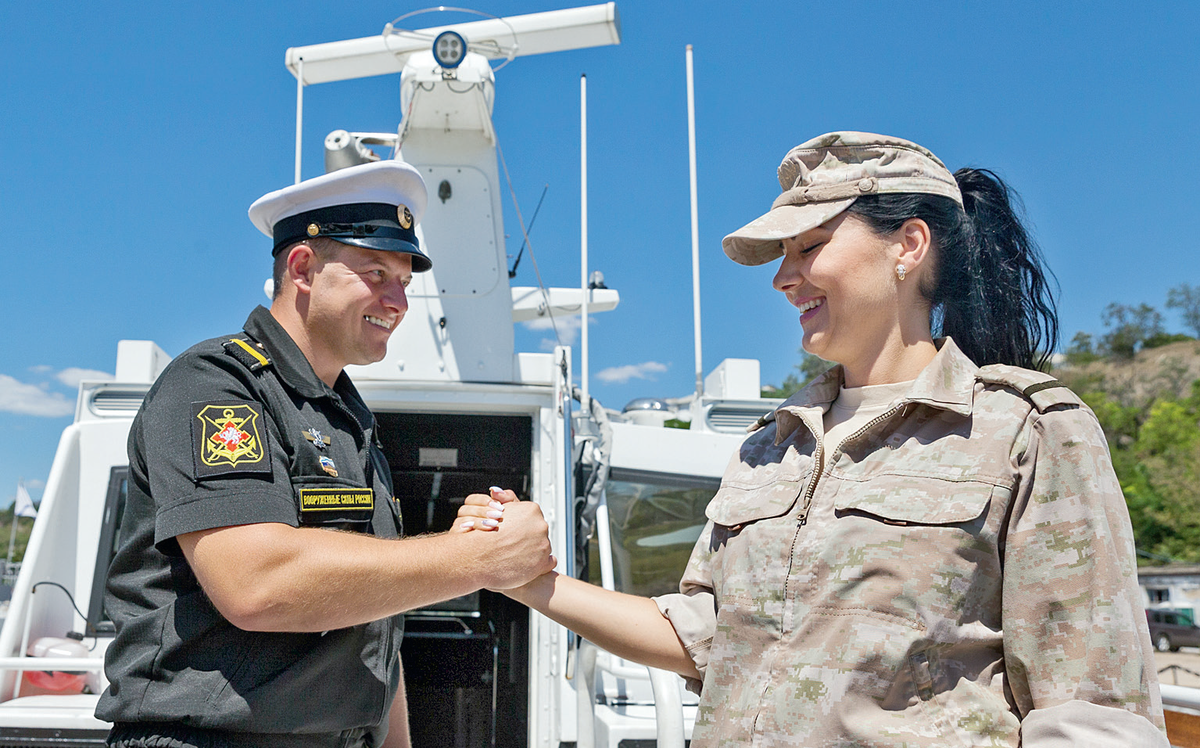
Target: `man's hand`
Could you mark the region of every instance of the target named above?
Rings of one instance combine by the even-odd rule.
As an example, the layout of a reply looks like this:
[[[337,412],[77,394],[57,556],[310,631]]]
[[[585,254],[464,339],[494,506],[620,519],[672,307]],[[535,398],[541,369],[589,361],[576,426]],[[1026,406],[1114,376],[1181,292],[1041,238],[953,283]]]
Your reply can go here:
[[[556,565],[548,535],[549,528],[538,505],[533,502],[519,502],[514,499],[503,510],[503,523],[485,537],[491,546],[488,555],[488,567],[485,573],[485,587],[494,590],[505,590],[523,585],[533,579],[553,570]]]
[[[488,590],[509,590],[523,585],[554,568],[556,561],[552,555],[548,535],[548,526],[537,503],[519,501],[514,492],[493,486],[488,495],[474,494],[467,497],[459,511],[455,532],[463,533],[478,530],[488,531],[491,535],[488,539],[496,545],[489,557],[490,562]]]
[[[489,495],[479,494],[470,494],[458,511],[455,530],[465,532],[473,529],[490,530],[498,529],[503,518],[506,505],[520,502],[514,491],[492,486],[489,490]]]

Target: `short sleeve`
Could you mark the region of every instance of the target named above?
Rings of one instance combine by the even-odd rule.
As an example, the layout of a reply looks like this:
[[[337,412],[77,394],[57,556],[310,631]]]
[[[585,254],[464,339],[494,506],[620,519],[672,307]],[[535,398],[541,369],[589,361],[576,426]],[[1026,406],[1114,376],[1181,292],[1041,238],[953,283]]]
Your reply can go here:
[[[1154,745],[1143,738],[1154,733],[1166,746],[1161,703],[1137,577],[1132,531],[1123,494],[1113,471],[1106,441],[1094,415],[1084,407],[1031,413],[1022,441],[1028,446],[1016,458],[1020,479],[1004,541],[1003,622],[1006,673],[1013,698],[1023,722],[1024,745],[1031,748],[1072,744],[1098,746]]]
[[[716,608],[711,576],[711,537],[713,523],[709,521],[697,542],[680,583],[680,592],[653,598],[660,611],[672,625],[702,678],[706,671],[713,638],[716,628]],[[687,689],[699,694],[702,681],[686,678]]]
[[[131,430],[131,456],[149,495],[154,497],[155,544],[163,553],[178,554],[173,539],[181,534],[220,527],[265,522],[299,525],[287,468],[289,460],[282,448],[277,427],[251,373],[234,360],[218,352],[207,355],[192,350],[170,364],[151,393]],[[220,458],[212,457],[214,445],[220,448]]]

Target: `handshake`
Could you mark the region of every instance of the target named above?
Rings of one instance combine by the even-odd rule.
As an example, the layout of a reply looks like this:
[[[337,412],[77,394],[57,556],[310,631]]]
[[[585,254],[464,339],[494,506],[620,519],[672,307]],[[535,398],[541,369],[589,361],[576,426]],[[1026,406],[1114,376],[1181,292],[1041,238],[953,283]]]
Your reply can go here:
[[[451,533],[458,534],[485,532],[493,535],[489,538],[487,588],[512,594],[516,589],[552,571],[557,561],[551,553],[548,526],[539,507],[535,502],[519,500],[513,491],[493,486],[488,494],[472,494],[465,499]]]

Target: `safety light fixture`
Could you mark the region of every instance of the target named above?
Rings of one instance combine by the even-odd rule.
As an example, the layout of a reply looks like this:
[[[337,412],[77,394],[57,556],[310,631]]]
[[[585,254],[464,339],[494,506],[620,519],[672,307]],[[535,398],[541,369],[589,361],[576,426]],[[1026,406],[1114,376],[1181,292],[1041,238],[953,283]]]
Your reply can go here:
[[[454,31],[447,30],[442,32],[434,39],[432,52],[436,61],[443,69],[451,70],[457,68],[463,61],[467,52],[467,43],[463,36]]]

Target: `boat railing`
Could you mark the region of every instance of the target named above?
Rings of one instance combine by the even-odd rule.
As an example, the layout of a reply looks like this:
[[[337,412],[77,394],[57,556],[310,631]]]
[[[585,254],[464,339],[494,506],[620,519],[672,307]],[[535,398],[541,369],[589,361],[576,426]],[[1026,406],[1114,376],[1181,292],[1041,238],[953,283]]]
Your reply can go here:
[[[576,661],[575,676],[577,680],[577,748],[595,748],[596,739],[595,718],[597,672],[607,672],[615,677],[630,680],[649,680],[653,692],[656,721],[656,745],[660,748],[684,748],[684,723],[682,699],[678,687],[679,676],[658,668],[620,665],[610,653],[601,651],[592,641],[580,640]]]

